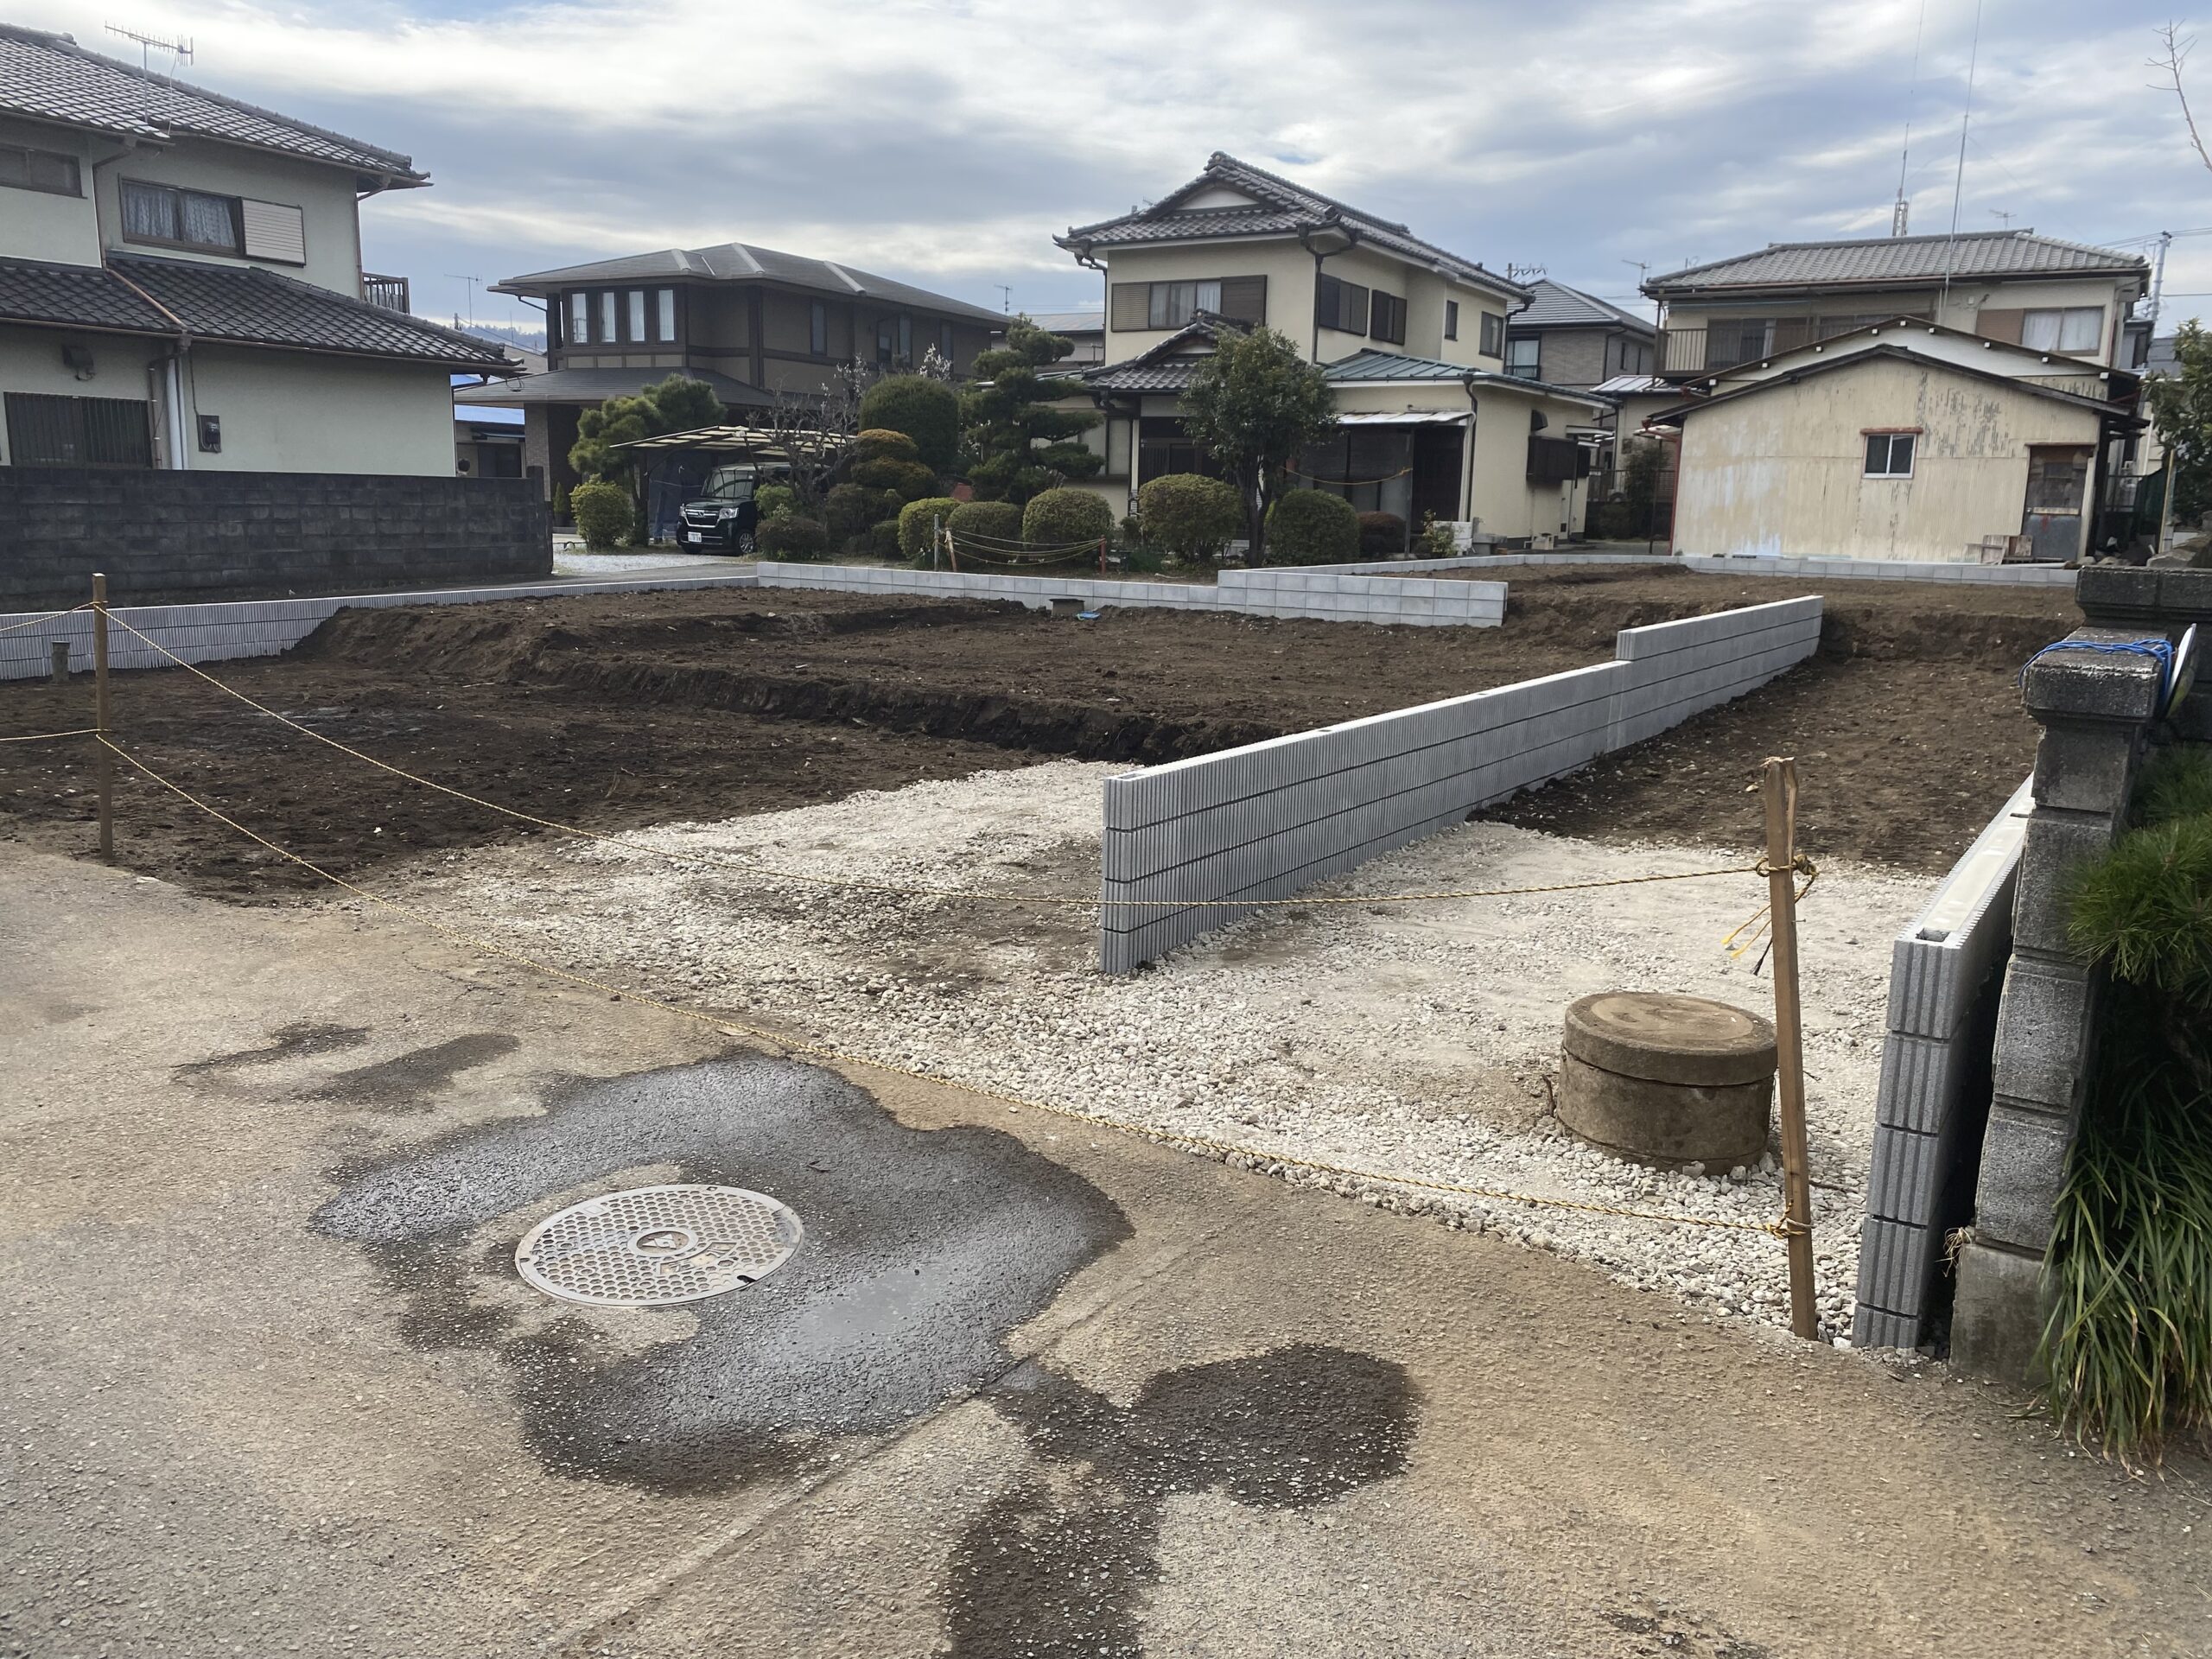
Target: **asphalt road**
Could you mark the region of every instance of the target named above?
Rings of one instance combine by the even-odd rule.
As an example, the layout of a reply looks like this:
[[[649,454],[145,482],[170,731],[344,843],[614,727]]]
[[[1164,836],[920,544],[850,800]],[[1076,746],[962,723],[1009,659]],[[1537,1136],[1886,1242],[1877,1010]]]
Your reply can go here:
[[[29,1655],[1461,1655],[1552,1656],[2212,1653],[2212,1481],[2196,1463],[2142,1480],[2068,1452],[2001,1391],[1696,1318],[1554,1259],[942,1089],[826,1071],[732,1047],[715,1033],[339,911],[234,910],[153,882],[0,845],[0,1652]],[[640,1312],[553,1302],[516,1277],[514,1244],[539,1217],[608,1188],[687,1179],[771,1192],[800,1212],[807,1236],[787,1265],[728,1298]]]

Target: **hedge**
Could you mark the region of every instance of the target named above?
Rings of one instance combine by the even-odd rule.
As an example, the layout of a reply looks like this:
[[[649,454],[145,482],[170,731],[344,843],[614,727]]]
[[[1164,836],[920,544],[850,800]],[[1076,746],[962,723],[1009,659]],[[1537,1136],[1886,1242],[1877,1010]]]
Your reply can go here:
[[[951,497],[926,497],[909,503],[901,509],[897,520],[899,552],[907,559],[925,559],[930,552],[933,525],[943,525],[960,505]]]
[[[960,445],[959,397],[950,385],[920,375],[890,376],[872,385],[861,399],[860,416],[862,430],[887,429],[909,436],[916,447],[918,460],[938,474],[952,472]]]
[[[785,514],[759,524],[755,535],[756,550],[761,557],[794,561],[817,560],[825,556],[830,545],[829,531],[819,520],[800,517],[796,512]]]
[[[604,480],[579,483],[570,493],[569,503],[578,532],[583,537],[587,548],[594,551],[607,550],[630,537],[635,517],[628,493],[618,485]]]
[[[1138,492],[1137,529],[1145,543],[1187,560],[1213,559],[1244,526],[1244,511],[1234,486],[1199,474],[1169,474],[1145,483]]]
[[[1269,562],[1287,564],[1315,564],[1357,560],[1360,543],[1359,518],[1346,499],[1320,490],[1300,489],[1279,498],[1268,512],[1266,523],[1266,556]]]
[[[1014,503],[972,501],[960,504],[952,510],[948,521],[956,537],[971,538],[988,543],[1014,543],[1022,540],[1023,510]]]
[[[1033,547],[1056,549],[1083,542],[1096,542],[1110,537],[1114,528],[1113,511],[1101,496],[1089,490],[1064,486],[1047,490],[1032,499],[1022,511],[1021,538]]]
[[[1398,515],[1386,512],[1371,512],[1357,514],[1358,543],[1361,554],[1364,558],[1377,559],[1398,556],[1406,550],[1406,522]]]

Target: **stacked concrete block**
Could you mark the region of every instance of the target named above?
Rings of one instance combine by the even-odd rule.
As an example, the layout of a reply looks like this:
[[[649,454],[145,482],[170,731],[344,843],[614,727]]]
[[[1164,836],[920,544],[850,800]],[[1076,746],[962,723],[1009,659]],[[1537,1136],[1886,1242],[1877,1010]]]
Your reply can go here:
[[[1830,557],[1733,557],[1683,555],[1675,561],[1688,569],[1705,574],[1738,575],[1746,574],[1820,579],[1902,581],[1941,583],[2070,588],[2077,572],[2060,565],[1984,565],[1965,562],[1854,559]]]
[[[1817,649],[1821,601],[1811,597],[1622,632],[1615,661],[1119,776],[1104,784],[1100,961],[1105,972],[1123,973],[1243,914],[1255,900],[1287,898],[1306,885],[1463,821],[1471,810],[1548,780],[1762,683]]]
[[[314,599],[111,607],[112,616],[192,664],[281,654],[308,636],[328,618],[346,608],[491,602],[509,600],[755,585],[749,572],[729,575],[649,578],[380,593]],[[49,672],[51,645],[68,641],[75,670],[88,670],[92,662],[92,618],[82,611],[51,617],[43,624],[0,631],[0,680],[40,677]],[[111,632],[110,667],[118,670],[168,666],[171,658],[118,626]],[[34,622],[39,613],[0,614],[0,630]]]
[[[1929,902],[1893,944],[1887,1023],[1853,1336],[1859,1346],[1911,1348],[1922,1341],[1945,1235],[1972,1212],[1974,1162],[1984,1128],[1999,976],[2010,950],[2016,875],[2032,796],[2032,780],[2023,784],[1937,887]]]
[[[1999,1010],[1991,1112],[1982,1141],[1972,1241],[1961,1251],[1953,1321],[1954,1357],[1966,1368],[2019,1382],[2029,1377],[2042,1325],[2041,1269],[2093,1065],[2101,986],[2068,940],[2068,882],[2077,866],[2106,852],[2124,828],[2138,758],[2164,696],[2164,667],[2152,655],[2120,648],[2141,642],[2139,632],[2079,629],[2060,647],[2038,657],[2024,674],[2024,700],[2042,727],[2017,880],[2012,948]]]

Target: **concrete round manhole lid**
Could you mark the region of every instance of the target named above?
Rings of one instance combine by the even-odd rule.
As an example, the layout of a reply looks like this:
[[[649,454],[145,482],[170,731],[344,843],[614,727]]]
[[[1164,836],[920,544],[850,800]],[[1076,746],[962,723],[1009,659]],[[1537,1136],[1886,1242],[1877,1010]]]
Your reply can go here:
[[[555,1298],[597,1306],[639,1307],[668,1305],[718,1295],[753,1282],[786,1262],[804,1236],[799,1217],[784,1204],[757,1192],[721,1185],[667,1184],[602,1195],[562,1210],[532,1227],[516,1249],[516,1268],[526,1281]]]

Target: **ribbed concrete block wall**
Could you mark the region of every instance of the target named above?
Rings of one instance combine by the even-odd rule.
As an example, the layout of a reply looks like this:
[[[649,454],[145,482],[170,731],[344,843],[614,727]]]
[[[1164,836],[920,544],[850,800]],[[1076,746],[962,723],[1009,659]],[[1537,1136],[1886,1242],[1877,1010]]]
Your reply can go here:
[[[1614,661],[1111,778],[1104,784],[1100,961],[1103,971],[1124,973],[1248,912],[1254,901],[1288,897],[1308,884],[1463,821],[1471,810],[1560,775],[1757,687],[1817,650],[1822,601],[1807,597],[1621,632]]]
[[[1306,569],[1338,574],[1418,573],[1446,569],[1643,565],[1681,567],[1702,574],[1832,580],[1906,581],[1960,584],[2072,587],[2077,572],[2056,565],[1985,566],[1958,562],[1860,560],[1817,557],[1726,557],[1629,552],[1552,552],[1453,556],[1449,558],[1368,562]]]
[[[2012,939],[2013,901],[2025,828],[2033,804],[2031,780],[2024,783],[1941,883],[1929,904],[1893,944],[1887,1024],[1860,1257],[1853,1340],[1860,1347],[1913,1348],[1922,1340],[1945,1232],[1972,1213],[1973,1161],[1979,1152],[1989,1090],[1997,995]]]
[[[145,633],[189,662],[200,663],[280,654],[306,638],[331,616],[344,608],[490,602],[508,600],[755,585],[752,575],[533,584],[374,594],[295,600],[111,607],[111,617]],[[1,615],[0,681],[44,677],[50,671],[50,647],[54,642],[69,641],[74,670],[88,670],[92,661],[92,617],[80,610],[37,622],[38,612]],[[111,628],[110,666],[118,670],[169,666],[169,658],[121,627]]]
[[[1043,576],[762,562],[758,567],[761,585],[922,597],[1011,601],[1044,610],[1060,601],[1096,607],[1160,607],[1405,626],[1497,626],[1504,620],[1504,583],[1338,574],[1294,567],[1223,572],[1215,584],[1124,581],[1077,569],[1062,575]]]

